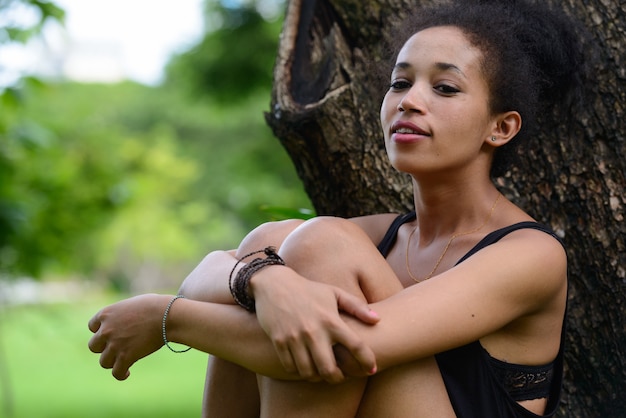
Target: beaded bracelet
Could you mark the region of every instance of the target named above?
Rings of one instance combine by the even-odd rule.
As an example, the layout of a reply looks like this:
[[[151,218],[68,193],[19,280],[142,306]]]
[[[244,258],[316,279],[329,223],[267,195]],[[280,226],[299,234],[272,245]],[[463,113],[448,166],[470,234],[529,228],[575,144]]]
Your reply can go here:
[[[163,316],[162,325],[162,334],[164,343],[172,352],[177,353],[183,353],[189,351],[192,347],[187,347],[186,349],[180,350],[175,349],[171,347],[167,339],[166,334],[166,319],[172,305],[177,299],[182,298],[186,298],[182,295],[177,295],[170,301],[166,308]]]
[[[229,288],[235,302],[248,311],[254,313],[255,311],[255,301],[248,292],[249,282],[253,275],[260,270],[271,265],[285,265],[284,261],[276,252],[275,247],[267,247],[264,249],[250,253],[239,259],[231,271],[229,278]],[[265,253],[266,258],[256,258],[245,265],[239,270],[233,281],[233,274],[236,268],[243,259],[259,253]]]

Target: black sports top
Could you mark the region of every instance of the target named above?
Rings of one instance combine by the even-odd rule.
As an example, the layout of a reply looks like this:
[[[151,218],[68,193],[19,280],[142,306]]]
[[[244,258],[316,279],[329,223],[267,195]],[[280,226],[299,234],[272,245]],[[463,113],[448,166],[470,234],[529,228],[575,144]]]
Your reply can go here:
[[[454,410],[458,418],[527,418],[539,416],[519,405],[517,401],[548,397],[546,408],[543,417],[550,417],[555,414],[558,406],[562,384],[563,366],[563,349],[564,323],[559,351],[554,361],[546,365],[536,366],[518,365],[501,361],[490,356],[478,341],[435,355],[443,379]],[[496,242],[513,231],[530,228],[539,230],[549,234],[563,244],[560,238],[548,227],[534,222],[521,222],[492,232],[485,237],[456,263],[459,264],[483,248]],[[400,226],[415,219],[415,212],[396,217],[377,248],[385,258],[395,243]]]

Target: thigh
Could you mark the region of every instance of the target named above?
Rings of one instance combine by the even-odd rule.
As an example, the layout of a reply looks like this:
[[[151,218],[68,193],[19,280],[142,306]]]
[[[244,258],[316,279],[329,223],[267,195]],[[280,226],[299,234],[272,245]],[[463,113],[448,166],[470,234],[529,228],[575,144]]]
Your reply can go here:
[[[210,355],[207,370],[202,409],[202,417],[209,418],[231,417],[236,418],[252,418],[259,417],[260,405],[256,375],[248,370],[233,363],[221,359]]]
[[[356,415],[363,390],[366,384],[366,379],[352,379],[337,385],[332,385],[325,383],[320,383],[281,381],[259,376],[259,384],[261,395],[261,418],[287,417],[310,418],[323,418],[327,417],[338,418],[352,418]]]
[[[259,416],[259,394],[256,375],[248,370],[233,363],[210,356],[207,369],[203,401],[203,417],[231,417],[250,418]],[[280,247],[287,236],[304,222],[300,220],[286,220],[288,221],[271,222],[261,225],[249,233],[242,241],[237,251],[237,256],[241,257],[246,254],[270,246]],[[233,303],[230,293],[226,292],[227,296],[224,301],[209,298],[205,301],[214,302]],[[209,286],[203,277],[199,277],[202,286]]]
[[[375,302],[389,297],[402,290],[403,286],[390,266],[366,233],[359,226],[345,219],[329,217],[321,217],[307,221],[294,230],[284,241],[281,253],[289,266],[303,276],[315,281],[339,287],[370,302]]]
[[[431,357],[399,366],[386,370],[375,376],[369,378],[368,384],[362,399],[358,413],[358,418],[385,418],[389,417],[400,418],[428,417],[451,418],[456,416],[453,410],[435,358]]]
[[[281,255],[289,266],[303,276],[311,280],[336,286],[370,302],[381,300],[402,290],[402,286],[389,265],[362,229],[353,223],[339,218],[316,218],[301,225],[286,238],[281,249]],[[261,407],[262,417],[288,416],[309,417],[354,417],[357,412],[367,381],[363,379],[350,379],[343,383],[336,385],[321,383],[282,381],[260,377]]]

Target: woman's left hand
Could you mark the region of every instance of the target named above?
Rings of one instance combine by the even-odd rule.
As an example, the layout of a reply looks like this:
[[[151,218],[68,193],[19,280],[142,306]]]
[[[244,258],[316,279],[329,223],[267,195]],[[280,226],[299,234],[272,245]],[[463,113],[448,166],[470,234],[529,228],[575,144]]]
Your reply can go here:
[[[346,355],[351,355],[359,366],[350,368],[350,375],[364,376],[374,373],[376,368],[376,360],[373,352],[342,318],[339,311],[343,311],[365,323],[374,324],[380,319],[370,310],[366,302],[336,287],[306,280],[290,269],[281,266],[263,269],[253,281],[257,315],[260,324],[272,341],[282,364],[287,372],[297,373],[306,380],[315,381],[323,380],[333,384],[342,381],[345,377],[335,358],[333,347],[339,345],[345,347]],[[266,278],[262,275],[272,275]]]
[[[103,368],[112,369],[113,376],[119,380],[125,380],[130,375],[129,368],[138,360],[158,350],[163,346],[162,325],[163,313],[172,296],[149,294],[130,298],[104,308],[91,318],[88,324],[89,328],[94,334],[88,344],[90,350],[95,353],[100,353],[100,364]]]

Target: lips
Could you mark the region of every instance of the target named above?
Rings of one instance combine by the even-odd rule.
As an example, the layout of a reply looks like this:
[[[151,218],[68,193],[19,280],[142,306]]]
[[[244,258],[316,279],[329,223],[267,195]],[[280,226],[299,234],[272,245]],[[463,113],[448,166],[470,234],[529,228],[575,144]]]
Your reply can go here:
[[[429,137],[432,135],[430,133],[418,126],[412,123],[404,121],[398,121],[393,124],[391,129],[391,133],[395,140],[399,142],[411,142],[415,140],[419,137]]]

